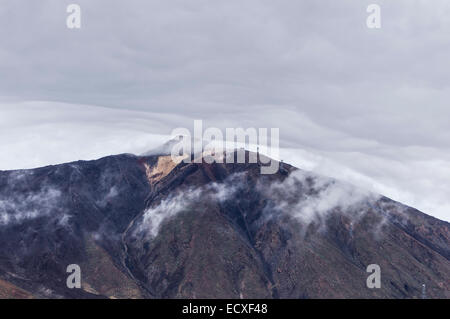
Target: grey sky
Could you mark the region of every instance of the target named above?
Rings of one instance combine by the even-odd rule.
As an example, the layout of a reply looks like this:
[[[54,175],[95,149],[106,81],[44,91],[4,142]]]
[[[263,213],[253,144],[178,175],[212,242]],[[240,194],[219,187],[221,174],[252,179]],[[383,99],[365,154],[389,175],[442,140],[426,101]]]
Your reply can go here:
[[[423,1],[414,0],[378,1],[331,0],[277,1],[136,1],[88,0],[54,1],[0,0],[0,105],[1,141],[0,169],[28,167],[81,157],[90,158],[120,151],[138,151],[159,140],[154,134],[168,134],[177,126],[191,127],[193,118],[203,119],[207,125],[222,127],[280,127],[281,145],[291,161],[318,171],[360,183],[403,201],[433,215],[450,220],[450,135],[450,63],[450,4],[445,0]],[[79,31],[66,29],[66,6],[77,2],[82,7],[82,27]],[[381,5],[382,28],[375,30],[366,28],[366,7],[373,2]],[[114,108],[109,110],[92,106]]]

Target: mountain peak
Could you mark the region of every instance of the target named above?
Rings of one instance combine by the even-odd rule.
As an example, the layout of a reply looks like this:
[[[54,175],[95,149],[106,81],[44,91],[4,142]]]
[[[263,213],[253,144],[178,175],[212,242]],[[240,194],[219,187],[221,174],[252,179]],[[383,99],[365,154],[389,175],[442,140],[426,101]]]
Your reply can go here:
[[[422,284],[426,284],[428,298],[448,298],[450,289],[446,275],[450,273],[450,225],[382,196],[372,196],[354,187],[285,165],[284,171],[269,175],[260,174],[260,163],[175,163],[166,149],[178,140],[171,140],[151,156],[112,156],[98,160],[44,167],[19,175],[14,171],[0,172],[0,286],[13,287],[24,296],[65,298],[241,298],[416,298],[421,295]],[[65,285],[67,265],[78,264],[84,274],[82,289],[68,289]],[[382,289],[366,288],[366,267],[372,264],[380,265],[382,273]]]

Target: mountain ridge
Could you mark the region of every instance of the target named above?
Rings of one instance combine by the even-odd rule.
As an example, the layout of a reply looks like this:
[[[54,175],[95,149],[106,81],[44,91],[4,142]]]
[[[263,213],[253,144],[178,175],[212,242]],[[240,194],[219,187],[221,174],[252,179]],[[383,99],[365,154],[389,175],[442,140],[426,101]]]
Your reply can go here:
[[[365,210],[358,218],[352,217],[354,207],[333,207],[343,188],[284,163],[282,172],[269,176],[260,175],[259,164],[179,163],[171,166],[160,156],[141,156],[122,154],[91,161],[79,161],[30,170],[0,171],[0,201],[4,216],[9,215],[10,224],[0,224],[1,235],[5,248],[0,254],[0,278],[38,297],[61,298],[197,298],[361,298],[416,298],[420,296],[421,284],[426,282],[429,297],[449,297],[449,224],[384,197],[377,198],[372,204],[355,202],[355,208]],[[80,263],[85,284],[81,290],[65,288],[65,265]],[[379,262],[382,270],[382,289],[365,288],[366,268],[369,258]],[[90,270],[98,263],[105,269],[100,273],[116,273],[119,280],[103,275],[105,283],[97,283]],[[53,203],[36,199],[53,193]],[[320,208],[325,199],[332,206]],[[381,229],[371,229],[375,225]]]

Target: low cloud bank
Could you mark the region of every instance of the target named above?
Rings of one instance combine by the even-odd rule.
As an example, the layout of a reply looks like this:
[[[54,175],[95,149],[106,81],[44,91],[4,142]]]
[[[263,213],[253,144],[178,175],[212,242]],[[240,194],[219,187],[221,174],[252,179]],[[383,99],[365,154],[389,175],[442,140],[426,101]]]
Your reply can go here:
[[[286,180],[268,186],[260,183],[257,188],[270,200],[265,210],[269,217],[275,212],[287,213],[305,225],[314,222],[320,223],[331,213],[338,210],[352,218],[356,219],[371,205],[381,196],[371,192],[357,187],[351,184],[303,171],[294,171]]]
[[[280,133],[280,157],[286,162],[300,168],[348,182],[371,190],[418,209],[437,218],[450,221],[450,201],[450,152],[448,148],[424,144],[410,145],[392,145],[361,137],[357,138],[338,130],[334,130],[317,122],[300,113],[277,109],[276,112],[264,112],[260,114],[248,112],[242,118],[253,120],[249,122],[241,122],[226,118],[219,120],[205,119],[205,126],[223,127],[274,127],[283,123]],[[47,102],[4,103],[0,101],[0,170],[29,168],[83,159],[87,160],[118,153],[128,153],[141,154],[162,144],[167,141],[173,128],[178,127],[191,127],[194,119],[187,116],[158,113],[111,109],[94,106]]]

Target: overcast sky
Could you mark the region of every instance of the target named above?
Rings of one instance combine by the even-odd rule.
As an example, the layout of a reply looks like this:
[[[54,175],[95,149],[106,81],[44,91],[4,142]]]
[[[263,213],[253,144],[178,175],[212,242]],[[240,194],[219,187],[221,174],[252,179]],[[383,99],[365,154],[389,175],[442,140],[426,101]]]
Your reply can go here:
[[[90,159],[121,152],[139,153],[164,141],[174,128],[181,126],[191,128],[194,119],[203,119],[206,126],[229,127],[279,127],[283,158],[299,167],[347,180],[396,199],[441,219],[450,220],[450,12],[449,0],[421,1],[417,0],[375,1],[334,0],[272,1],[226,1],[48,0],[0,0],[0,169],[27,168],[79,159]],[[66,7],[71,3],[78,3],[82,8],[81,30],[66,28]],[[367,7],[371,2],[381,5],[382,29],[370,29],[366,27]]]

